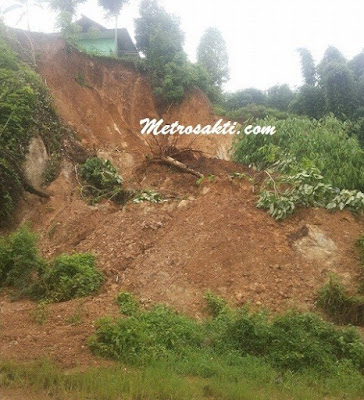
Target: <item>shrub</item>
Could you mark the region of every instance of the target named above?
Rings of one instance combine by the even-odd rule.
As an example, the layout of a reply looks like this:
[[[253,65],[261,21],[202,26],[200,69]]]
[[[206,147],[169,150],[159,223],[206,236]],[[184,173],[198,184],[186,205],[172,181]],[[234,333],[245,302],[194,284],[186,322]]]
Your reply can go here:
[[[117,296],[117,297],[116,301],[120,308],[120,310],[124,315],[128,315],[129,316],[134,314],[138,311],[139,307],[139,304],[131,294],[127,292],[120,292]]]
[[[324,372],[329,371],[340,362],[349,362],[356,368],[362,371],[364,367],[364,345],[358,332],[353,329],[338,329],[333,325],[324,321],[318,316],[311,313],[300,313],[293,311],[273,319],[271,332],[272,336],[268,357],[275,367],[296,371],[311,368]]]
[[[3,284],[16,287],[17,288],[23,290],[30,285],[34,278],[35,274],[42,270],[44,266],[44,262],[39,255],[37,247],[37,236],[29,230],[28,226],[23,226],[9,236],[0,238],[0,285]]]
[[[335,277],[331,277],[328,283],[318,291],[316,305],[324,311],[335,323],[340,324],[364,325],[364,297],[357,295],[350,296]]]
[[[270,125],[276,127],[276,132],[273,136],[267,135],[238,135],[233,145],[233,156],[235,161],[247,164],[254,164],[259,168],[271,168],[278,161],[285,157],[297,160],[292,165],[292,169],[284,172],[294,173],[309,166],[318,169],[327,182],[340,189],[359,190],[364,191],[364,150],[360,146],[356,138],[347,136],[347,125],[331,116],[318,121],[302,118],[289,118],[282,120],[268,118],[256,121],[257,125]]]
[[[247,308],[232,310],[224,305],[222,300],[210,294],[207,298],[209,302],[216,306],[214,318],[199,322],[162,306],[157,306],[149,311],[138,311],[127,318],[105,318],[98,321],[95,335],[90,340],[90,347],[95,353],[127,362],[145,364],[163,359],[180,360],[199,360],[202,364],[206,358],[217,361],[231,357],[237,362],[248,356],[260,357],[278,369],[294,371],[313,370],[321,374],[333,372],[340,364],[360,371],[364,370],[364,345],[359,334],[354,328],[346,329],[338,328],[311,313],[301,313],[291,311],[271,319],[266,312],[250,312]]]
[[[96,334],[90,339],[90,347],[95,353],[108,357],[116,358],[121,361],[142,364],[157,360],[174,356],[182,357],[186,355],[191,348],[195,349],[200,347],[202,342],[202,331],[199,323],[172,310],[163,306],[157,306],[149,311],[140,311],[127,318],[112,319],[110,318],[104,318],[98,321],[97,325]]]
[[[123,178],[119,175],[117,170],[109,160],[103,160],[97,157],[94,157],[87,159],[85,163],[80,165],[78,169],[83,182],[83,185],[80,192],[91,198],[92,204],[97,203],[104,199],[112,200],[116,202],[124,202],[126,199],[126,192],[123,188]]]
[[[64,254],[59,256],[55,259],[41,276],[40,287],[44,292],[44,297],[50,301],[66,301],[74,298],[87,296],[93,293],[99,289],[103,281],[102,273],[95,267],[95,259],[93,255],[88,253],[77,253],[70,255]]]

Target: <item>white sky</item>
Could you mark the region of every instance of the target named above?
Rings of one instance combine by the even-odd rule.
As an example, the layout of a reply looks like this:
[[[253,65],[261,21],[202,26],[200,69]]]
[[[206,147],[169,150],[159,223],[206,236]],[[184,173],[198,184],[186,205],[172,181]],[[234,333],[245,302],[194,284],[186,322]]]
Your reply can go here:
[[[296,48],[307,47],[312,53],[316,61],[320,59],[328,45],[334,45],[349,59],[364,49],[364,0],[261,0],[246,1],[236,0],[159,0],[167,10],[181,17],[181,26],[185,33],[185,49],[191,61],[195,61],[197,45],[204,30],[210,26],[216,26],[221,30],[228,47],[231,80],[225,86],[226,90],[231,91],[251,87],[255,87],[264,90],[278,83],[287,83],[293,88],[301,84],[300,65]],[[53,32],[55,17],[49,10],[39,10],[33,7],[30,22],[32,30],[36,31]],[[97,6],[97,0],[90,0],[80,6],[78,14],[84,14],[107,27],[113,28],[113,20],[104,18],[104,11]],[[133,37],[134,31],[134,18],[138,16],[139,0],[130,0],[130,4],[123,9],[119,21],[119,27],[126,27]],[[20,13],[14,12],[5,16],[5,23],[14,27]],[[4,8],[17,0],[0,0],[1,7]],[[26,20],[16,25],[20,28],[26,28]]]

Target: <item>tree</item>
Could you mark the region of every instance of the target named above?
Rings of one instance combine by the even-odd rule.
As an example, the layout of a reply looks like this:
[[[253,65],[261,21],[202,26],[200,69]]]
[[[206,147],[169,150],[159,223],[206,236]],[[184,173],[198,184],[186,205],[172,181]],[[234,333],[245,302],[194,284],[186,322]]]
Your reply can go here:
[[[317,68],[317,71],[321,79],[325,69],[329,64],[334,62],[335,63],[344,65],[345,63],[346,65],[346,59],[338,49],[332,46],[329,46],[326,50],[324,54],[323,58]]]
[[[325,113],[326,108],[325,101],[325,97],[323,91],[320,87],[307,84],[304,84],[299,90],[294,100],[289,104],[289,110],[294,113],[302,115],[307,115],[312,118],[319,119],[323,117]]]
[[[258,89],[252,88],[240,90],[234,93],[226,94],[226,106],[229,110],[238,109],[246,106],[249,104],[265,105],[267,101],[267,97],[266,97],[265,93]]]
[[[49,6],[53,11],[58,12],[57,19],[57,28],[60,28],[62,33],[63,33],[65,38],[70,41],[73,41],[74,35],[77,31],[76,27],[72,24],[72,20],[77,10],[78,5],[85,2],[87,0],[45,0],[48,2]]]
[[[284,84],[282,85],[276,85],[272,87],[267,90],[268,101],[268,105],[279,110],[283,111],[287,111],[289,105],[294,98],[294,92],[290,89],[288,84]]]
[[[147,65],[151,76],[155,94],[164,101],[169,103],[182,100],[185,90],[191,83],[192,77],[190,64],[187,59],[187,56],[183,50],[184,34],[181,29],[179,19],[173,15],[167,13],[165,9],[159,5],[158,0],[142,0],[140,4],[140,18],[135,20],[135,32],[137,49],[145,55]]]
[[[299,48],[298,51],[300,55],[301,59],[301,69],[305,84],[313,86],[317,83],[316,70],[315,64],[312,55],[308,49],[304,48]]]
[[[137,49],[145,55],[147,60],[151,61],[157,54],[165,60],[171,61],[176,54],[183,51],[184,35],[180,27],[180,22],[178,18],[172,14],[168,14],[164,8],[160,6],[157,0],[142,0],[140,4],[140,18],[135,19],[135,29],[136,45]]]
[[[334,113],[339,118],[345,118],[353,114],[354,111],[357,104],[357,93],[353,74],[347,65],[339,62],[329,62],[321,72],[321,83],[325,96],[327,111]]]
[[[363,51],[354,57],[348,64],[349,68],[353,71],[355,79],[359,79],[364,76],[364,49]]]
[[[197,51],[197,60],[208,72],[210,74],[213,85],[221,88],[222,83],[226,82],[229,78],[228,54],[225,41],[220,31],[216,27],[211,27],[206,30],[201,38]]]
[[[16,25],[25,17],[26,17],[28,31],[30,31],[31,30],[30,25],[30,10],[35,7],[42,8],[41,1],[42,0],[18,0],[12,4],[4,9],[3,12],[5,14],[16,10],[20,10],[20,15]]]
[[[115,55],[119,54],[118,53],[117,28],[118,29],[117,25],[118,23],[118,17],[120,13],[123,6],[128,3],[129,0],[98,0],[98,4],[106,10],[109,15],[114,17],[115,19]]]

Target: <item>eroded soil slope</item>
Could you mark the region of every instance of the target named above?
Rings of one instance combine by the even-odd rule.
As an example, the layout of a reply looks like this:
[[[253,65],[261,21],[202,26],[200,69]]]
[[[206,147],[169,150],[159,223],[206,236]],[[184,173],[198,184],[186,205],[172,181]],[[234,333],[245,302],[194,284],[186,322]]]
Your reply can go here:
[[[304,209],[282,223],[275,222],[265,211],[256,208],[257,188],[247,179],[231,179],[228,175],[235,171],[255,173],[246,167],[215,158],[202,157],[184,161],[207,176],[211,174],[215,179],[205,179],[200,186],[196,185],[196,177],[156,164],[144,164],[145,155],[149,149],[139,131],[139,120],[145,116],[158,117],[149,82],[134,71],[113,62],[99,61],[78,53],[67,54],[63,42],[56,38],[48,39],[41,34],[34,43],[40,55],[39,71],[53,94],[58,111],[64,120],[74,127],[85,146],[97,150],[100,156],[110,157],[118,165],[128,187],[153,189],[163,194],[168,201],[158,204],[145,203],[120,206],[105,202],[93,207],[81,199],[73,165],[65,160],[60,176],[47,189],[53,194],[49,200],[26,194],[17,218],[18,223],[29,221],[41,237],[40,245],[45,258],[65,252],[91,251],[97,255],[98,264],[107,277],[100,294],[84,299],[47,305],[44,310],[31,301],[12,301],[11,293],[5,291],[0,294],[1,325],[0,350],[2,357],[19,360],[35,360],[45,355],[67,366],[102,362],[91,356],[87,346],[87,339],[94,329],[94,320],[101,316],[118,314],[114,296],[121,290],[127,290],[135,294],[147,307],[160,301],[196,317],[201,317],[204,312],[203,294],[207,289],[223,296],[233,305],[251,303],[253,307],[266,307],[273,311],[280,311],[294,306],[305,309],[312,309],[316,292],[332,272],[338,274],[348,286],[354,287],[358,275],[359,257],[355,242],[364,231],[364,219],[347,212],[330,213],[321,209]],[[215,118],[204,96],[198,91],[187,97],[182,105],[170,109],[168,118],[179,119],[188,124],[213,122]],[[226,153],[227,142],[218,137],[211,137],[193,145],[216,157]],[[82,76],[87,87],[76,82],[76,76]]]

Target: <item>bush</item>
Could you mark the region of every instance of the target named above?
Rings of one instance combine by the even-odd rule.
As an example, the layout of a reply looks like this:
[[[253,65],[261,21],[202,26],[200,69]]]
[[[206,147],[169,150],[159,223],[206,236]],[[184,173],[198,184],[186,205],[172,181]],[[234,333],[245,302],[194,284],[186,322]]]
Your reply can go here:
[[[353,329],[338,329],[333,325],[324,321],[318,316],[311,313],[305,313],[301,314],[293,311],[273,319],[271,332],[272,332],[271,344],[268,353],[268,357],[274,365],[280,368],[296,371],[311,368],[324,372],[329,371],[340,362],[349,362],[360,371],[363,371],[364,365],[364,345],[358,332]]]
[[[267,209],[270,215],[277,220],[284,220],[288,215],[292,214],[297,206],[312,207],[324,207],[329,210],[342,210],[345,208],[355,212],[364,212],[364,193],[354,190],[351,191],[334,189],[331,184],[327,183],[324,178],[317,169],[312,168],[302,170],[292,175],[285,175],[270,181],[264,183],[262,187],[257,205],[258,208]],[[285,164],[282,160],[281,165]]]
[[[127,292],[120,292],[117,296],[117,297],[116,301],[120,308],[120,310],[124,315],[128,315],[129,316],[134,314],[138,311],[139,307],[139,304],[131,294]]]
[[[34,279],[34,275],[41,271],[44,266],[44,262],[39,255],[37,247],[37,236],[29,230],[28,226],[23,226],[8,237],[2,237],[0,240],[0,285],[2,284],[15,287],[19,289],[24,290]]]
[[[164,359],[180,360],[199,360],[202,364],[206,358],[218,361],[232,356],[236,362],[248,356],[260,357],[278,369],[294,371],[313,370],[321,374],[333,372],[335,368],[344,364],[359,371],[364,370],[364,344],[355,328],[346,329],[338,328],[311,313],[300,313],[292,311],[270,319],[268,314],[263,312],[251,312],[247,308],[232,310],[223,304],[223,300],[209,294],[208,298],[210,303],[214,304],[214,317],[200,322],[177,313],[163,306],[157,306],[149,311],[138,311],[128,318],[105,318],[98,321],[95,335],[90,340],[91,349],[98,354],[126,362],[146,364]]]
[[[202,332],[201,325],[197,322],[174,311],[164,306],[157,306],[149,311],[140,311],[127,318],[120,318],[114,320],[110,318],[104,318],[98,321],[97,325],[96,334],[90,340],[90,347],[97,354],[117,359],[121,361],[141,364],[150,363],[151,361],[176,356],[181,357],[186,356],[191,349],[196,349],[200,348],[202,341]]]
[[[49,301],[63,301],[78,297],[86,296],[94,292],[99,289],[103,281],[103,277],[100,271],[96,269],[94,256],[87,253],[77,253],[70,255],[65,254],[58,257],[49,263],[44,260],[39,254],[37,246],[37,237],[27,226],[23,226],[9,236],[0,238],[0,286],[3,285],[11,286],[21,290],[23,294],[31,296],[33,299]]]
[[[91,202],[94,204],[99,202],[103,199],[112,200],[116,202],[124,202],[126,199],[126,192],[123,188],[123,178],[119,175],[117,170],[109,160],[103,160],[97,157],[94,157],[87,159],[85,163],[80,165],[78,169],[83,182],[83,185],[80,192],[91,198]]]
[[[43,289],[45,298],[50,301],[66,301],[75,298],[87,296],[93,293],[99,289],[103,281],[103,277],[100,271],[95,268],[95,259],[93,255],[88,253],[76,253],[71,255],[64,254],[57,257],[49,266],[41,277],[40,284],[41,289]]]
[[[255,164],[259,169],[272,167],[275,163],[283,158],[295,159],[297,163],[293,164],[293,170],[284,172],[297,172],[297,165],[301,170],[309,166],[318,169],[327,182],[340,189],[359,190],[364,191],[364,153],[355,137],[349,137],[347,133],[347,125],[331,116],[319,121],[302,118],[290,118],[283,120],[268,118],[259,120],[255,123],[262,126],[269,125],[276,127],[276,132],[273,136],[267,135],[239,135],[233,145],[233,156],[235,161],[246,164]]]

